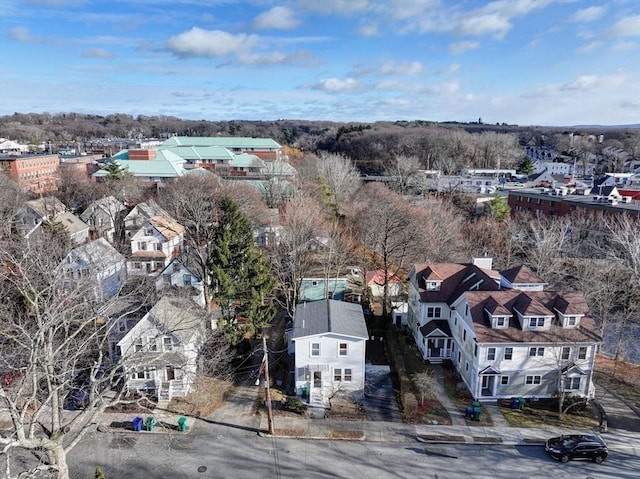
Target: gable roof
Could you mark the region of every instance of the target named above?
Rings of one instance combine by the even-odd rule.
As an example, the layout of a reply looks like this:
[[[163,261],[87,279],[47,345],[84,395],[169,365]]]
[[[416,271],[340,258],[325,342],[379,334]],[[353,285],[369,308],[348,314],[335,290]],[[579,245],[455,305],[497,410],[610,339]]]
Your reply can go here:
[[[366,283],[369,285],[374,285],[383,286],[385,278],[384,269],[380,269],[373,271],[366,271]],[[402,280],[397,276],[391,272],[388,271],[387,274],[388,279],[388,283],[393,284],[402,283]]]
[[[117,263],[124,262],[124,256],[117,251],[105,238],[99,238],[95,240],[84,244],[73,249],[68,255],[68,257],[79,258],[91,268],[95,270],[102,271],[107,269]]]
[[[203,311],[192,299],[178,296],[171,296],[165,295],[155,304],[148,314],[163,331],[163,333],[169,333],[175,336],[184,344],[188,343],[204,324],[204,318]]]
[[[148,219],[149,224],[150,224],[164,237],[168,240],[172,239],[180,234],[184,233],[184,227],[172,218],[168,216],[162,215],[158,215],[152,217]]]
[[[421,302],[445,302],[450,304],[463,293],[472,289],[483,291],[496,291],[500,289],[499,282],[500,274],[496,271],[481,268],[471,263],[425,263],[414,265],[416,287],[419,293]],[[441,281],[439,291],[427,290],[424,281]]]
[[[525,283],[529,284],[533,283],[540,284],[548,284],[538,276],[527,266],[522,264],[500,272],[500,274],[512,284],[521,284]]]
[[[116,215],[127,208],[122,203],[113,196],[111,194],[110,196],[104,197],[93,202],[88,206],[80,216],[83,221],[87,221],[94,215],[97,210],[101,210],[108,214],[109,217],[115,220]]]
[[[48,196],[37,199],[28,201],[25,204],[42,218],[52,218],[65,211],[66,211],[66,206],[57,198],[52,196]]]
[[[67,230],[68,234],[72,235],[81,231],[90,229],[88,225],[76,216],[69,212],[63,212],[54,218],[53,222],[61,225]]]
[[[361,304],[326,299],[319,301],[298,304],[295,313],[292,339],[328,333],[332,333],[364,339],[369,338]]]
[[[438,330],[442,332],[445,335],[451,337],[451,330],[449,324],[447,320],[433,320],[428,322],[420,328],[421,334],[422,332],[423,337],[428,337],[432,333]]]
[[[125,218],[125,220],[132,218],[137,215],[142,217],[147,220],[153,216],[160,215],[170,217],[170,216],[162,207],[158,205],[156,201],[151,199],[145,202],[138,203],[136,206],[135,205]]]

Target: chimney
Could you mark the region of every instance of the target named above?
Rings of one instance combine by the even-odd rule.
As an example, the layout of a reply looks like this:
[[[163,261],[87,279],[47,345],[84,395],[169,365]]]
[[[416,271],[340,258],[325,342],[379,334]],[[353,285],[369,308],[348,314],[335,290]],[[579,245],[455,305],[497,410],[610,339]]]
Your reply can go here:
[[[486,257],[473,257],[472,260],[472,264],[480,268],[485,269],[491,270],[492,268],[492,257],[488,257],[484,256]]]

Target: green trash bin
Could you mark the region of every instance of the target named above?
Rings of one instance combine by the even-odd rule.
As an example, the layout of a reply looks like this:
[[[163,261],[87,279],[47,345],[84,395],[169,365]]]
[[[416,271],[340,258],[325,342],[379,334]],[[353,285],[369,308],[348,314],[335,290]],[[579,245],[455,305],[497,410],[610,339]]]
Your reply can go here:
[[[177,421],[180,432],[187,432],[187,418],[185,417],[179,417]]]
[[[474,401],[472,402],[473,412],[473,419],[477,421],[480,421],[481,413],[481,406],[479,401]]]
[[[145,421],[145,427],[147,431],[153,431],[155,426],[156,422],[155,418],[152,416],[148,416]]]
[[[522,410],[524,409],[526,401],[525,402],[525,398],[521,397],[519,399],[519,409]]]

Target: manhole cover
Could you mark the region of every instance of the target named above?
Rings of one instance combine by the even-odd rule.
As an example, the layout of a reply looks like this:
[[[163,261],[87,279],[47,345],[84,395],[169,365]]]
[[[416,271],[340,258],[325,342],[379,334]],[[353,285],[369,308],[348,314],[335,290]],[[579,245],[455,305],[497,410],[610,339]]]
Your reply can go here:
[[[206,466],[202,466],[198,467],[197,471],[200,473],[202,473],[206,472],[207,468]]]

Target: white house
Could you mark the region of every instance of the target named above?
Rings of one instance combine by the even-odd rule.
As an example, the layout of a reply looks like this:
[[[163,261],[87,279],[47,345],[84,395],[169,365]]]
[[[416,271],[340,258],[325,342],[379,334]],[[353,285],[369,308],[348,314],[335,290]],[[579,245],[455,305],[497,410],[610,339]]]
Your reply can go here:
[[[90,226],[92,235],[102,237],[113,243],[116,230],[122,220],[122,214],[126,211],[126,207],[118,200],[112,196],[108,196],[92,202],[79,217]]]
[[[148,200],[148,201],[140,203],[133,207],[124,218],[125,239],[129,240],[133,234],[135,234],[148,220],[154,216],[162,216],[171,217],[168,213],[153,200]]]
[[[195,268],[189,266],[188,262],[183,257],[178,257],[171,260],[167,266],[161,271],[156,280],[156,289],[161,290],[165,288],[175,287],[180,288],[192,288],[192,294],[190,297],[199,305],[204,308],[206,304],[204,293],[204,286],[202,280],[199,275],[195,272]]]
[[[131,391],[156,396],[160,399],[170,399],[174,397],[183,396],[188,393],[197,371],[197,359],[205,338],[206,321],[204,311],[189,298],[164,296],[154,306],[117,344],[124,365],[127,382],[126,386]]]
[[[385,277],[384,270],[379,269],[374,271],[367,271],[366,276],[366,283],[372,297],[375,298],[382,298],[384,295],[384,291]],[[402,291],[402,285],[403,283],[401,279],[391,272],[388,272],[387,276],[388,278],[387,283],[388,297],[396,297],[400,295]]]
[[[298,304],[295,312],[290,347],[295,356],[295,382],[296,394],[313,405],[325,407],[334,396],[349,394],[358,395],[363,393],[365,378],[365,351],[368,334],[362,308],[359,304],[338,301],[326,299],[319,301]]]
[[[63,261],[58,267],[66,283],[76,284],[82,281],[92,285],[96,300],[104,299],[114,296],[119,290],[126,279],[126,269],[125,258],[110,244],[103,237],[84,244],[75,248],[69,252]]]
[[[543,290],[546,283],[525,266],[518,266],[501,272],[491,270],[491,258],[475,258],[471,264],[448,263],[415,264],[409,272],[409,297],[408,326],[424,359],[434,362],[451,359],[471,393],[476,399],[495,399],[515,396],[532,397],[553,397],[559,390],[578,396],[593,397],[594,390],[591,378],[594,367],[595,354],[600,337],[581,293],[563,293]]]
[[[158,273],[168,265],[172,258],[175,258],[183,249],[184,227],[170,217],[157,215],[148,219],[137,232],[132,235],[130,240],[131,248],[131,254],[127,261],[127,268],[130,275],[153,275]]]

